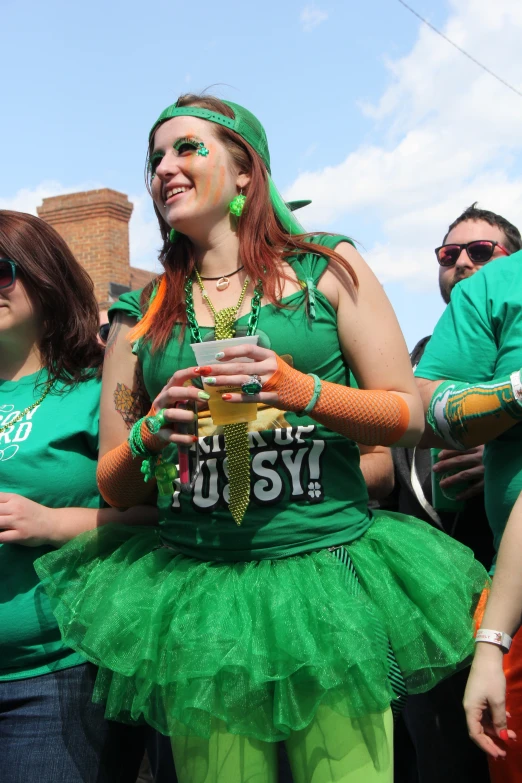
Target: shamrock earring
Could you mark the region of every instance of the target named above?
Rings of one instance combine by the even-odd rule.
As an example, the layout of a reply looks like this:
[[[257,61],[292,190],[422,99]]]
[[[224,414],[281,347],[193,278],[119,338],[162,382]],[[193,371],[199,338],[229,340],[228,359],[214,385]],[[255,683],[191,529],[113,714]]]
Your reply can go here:
[[[169,241],[173,244],[176,242],[179,237],[179,233],[174,229],[172,228],[169,233]]]
[[[230,212],[237,217],[240,217],[243,211],[245,205],[246,199],[241,190],[241,193],[235,196],[233,200],[230,202],[229,207]]]

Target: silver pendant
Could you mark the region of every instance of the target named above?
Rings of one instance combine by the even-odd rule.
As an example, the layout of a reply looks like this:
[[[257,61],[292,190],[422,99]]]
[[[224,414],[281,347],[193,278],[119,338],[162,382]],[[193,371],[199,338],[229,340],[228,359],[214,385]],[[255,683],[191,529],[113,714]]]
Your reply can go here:
[[[223,276],[217,281],[216,285],[216,289],[219,291],[223,291],[227,289],[229,285],[229,278],[225,276]]]

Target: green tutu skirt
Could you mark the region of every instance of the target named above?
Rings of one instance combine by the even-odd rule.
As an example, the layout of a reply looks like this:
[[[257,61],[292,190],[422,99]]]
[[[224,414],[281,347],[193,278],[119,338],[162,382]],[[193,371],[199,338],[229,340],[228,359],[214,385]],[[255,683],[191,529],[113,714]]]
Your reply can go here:
[[[324,550],[283,559],[225,563],[200,561],[162,546],[158,529],[109,526],[82,535],[36,562],[36,569],[49,596],[65,642],[99,667],[94,699],[106,703],[106,717],[126,722],[144,720],[164,734],[209,737],[216,720],[224,722],[228,731],[266,741],[278,741],[310,724],[320,703],[345,716],[356,718],[386,710],[394,696],[390,679],[390,645],[409,693],[423,692],[471,661],[473,650],[473,614],[488,577],[469,549],[417,519],[379,511],[370,528],[359,540],[335,551]]]

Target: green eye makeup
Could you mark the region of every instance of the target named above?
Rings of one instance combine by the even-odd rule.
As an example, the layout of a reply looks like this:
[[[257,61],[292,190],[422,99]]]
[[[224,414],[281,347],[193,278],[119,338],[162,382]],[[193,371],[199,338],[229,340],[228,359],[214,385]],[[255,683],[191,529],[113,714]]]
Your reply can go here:
[[[152,180],[156,174],[156,169],[159,164],[164,156],[164,154],[158,151],[152,155],[149,161],[149,173]]]
[[[173,145],[174,150],[180,155],[189,154],[196,152],[196,154],[205,157],[209,155],[209,149],[205,146],[204,142],[194,137],[182,137],[175,141]],[[156,170],[164,156],[164,152],[158,151],[153,153],[149,161],[149,174],[151,181],[153,180],[156,175]]]
[[[197,154],[203,156],[208,156],[209,152],[208,148],[206,147],[204,143],[196,138],[183,137],[179,139],[174,143],[173,147],[179,154],[183,154],[186,152],[192,152],[196,151]]]

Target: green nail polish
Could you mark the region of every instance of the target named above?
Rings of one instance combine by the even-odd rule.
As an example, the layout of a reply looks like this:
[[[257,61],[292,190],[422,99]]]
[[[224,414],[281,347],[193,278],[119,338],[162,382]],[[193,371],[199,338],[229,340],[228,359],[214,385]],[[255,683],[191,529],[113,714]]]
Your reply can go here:
[[[199,399],[204,400],[208,400],[210,399],[210,395],[204,391],[199,391],[198,394]]]
[[[203,382],[207,385],[211,385],[211,386],[216,384],[216,378],[211,376],[207,377],[205,377],[203,378]]]

